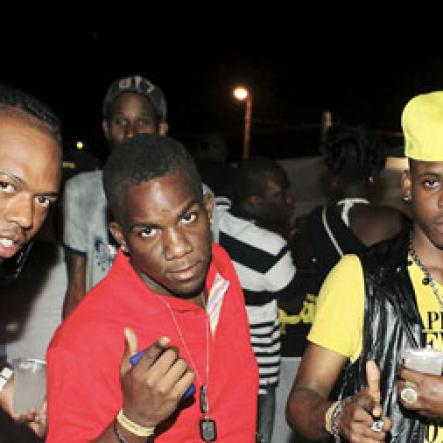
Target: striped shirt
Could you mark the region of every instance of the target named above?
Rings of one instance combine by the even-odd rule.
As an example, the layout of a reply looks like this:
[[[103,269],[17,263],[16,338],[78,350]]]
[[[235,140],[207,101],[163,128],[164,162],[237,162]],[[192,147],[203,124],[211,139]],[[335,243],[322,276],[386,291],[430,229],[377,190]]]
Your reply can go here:
[[[244,292],[251,334],[251,341],[259,367],[261,393],[265,393],[264,388],[278,385],[280,365],[280,336],[277,299],[282,298],[291,298],[295,292],[295,280],[296,270],[286,241],[278,234],[257,226],[251,221],[236,217],[227,211],[228,206],[217,207],[218,227],[217,225],[219,243],[227,250],[233,262]]]

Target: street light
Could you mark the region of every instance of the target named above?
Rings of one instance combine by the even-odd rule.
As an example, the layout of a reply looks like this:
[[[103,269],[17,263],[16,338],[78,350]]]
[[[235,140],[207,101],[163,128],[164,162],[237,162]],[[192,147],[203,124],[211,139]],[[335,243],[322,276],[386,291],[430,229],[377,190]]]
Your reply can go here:
[[[234,97],[238,100],[246,102],[245,111],[245,116],[244,133],[243,142],[242,159],[246,159],[249,157],[250,147],[251,125],[252,101],[252,95],[246,87],[242,86],[238,86],[233,90]]]

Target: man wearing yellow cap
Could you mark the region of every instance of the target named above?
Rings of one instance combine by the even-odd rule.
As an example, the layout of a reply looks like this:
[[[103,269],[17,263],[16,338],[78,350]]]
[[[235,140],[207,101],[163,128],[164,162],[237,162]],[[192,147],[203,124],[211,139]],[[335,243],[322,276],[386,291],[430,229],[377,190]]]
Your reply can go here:
[[[413,229],[385,242],[379,243],[360,255],[345,255],[332,270],[323,284],[318,301],[316,316],[308,338],[310,342],[304,356],[287,404],[287,417],[289,424],[307,438],[320,440],[332,434],[336,441],[374,442],[388,440],[392,442],[443,442],[443,430],[436,423],[443,418],[443,379],[439,376],[424,376],[417,372],[397,367],[402,351],[407,348],[430,347],[443,350],[443,91],[416,96],[405,106],[402,117],[406,155],[409,159],[410,169],[403,174],[402,185],[404,200],[412,205]],[[331,401],[331,391],[339,379],[339,401]]]

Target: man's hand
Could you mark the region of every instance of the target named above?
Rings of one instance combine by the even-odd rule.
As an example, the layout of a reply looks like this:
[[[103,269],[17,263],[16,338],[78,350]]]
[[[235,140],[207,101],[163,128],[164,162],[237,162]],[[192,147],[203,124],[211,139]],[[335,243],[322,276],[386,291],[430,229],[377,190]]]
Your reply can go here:
[[[123,409],[126,416],[138,424],[149,427],[156,426],[171,416],[176,409],[183,396],[194,380],[195,374],[187,365],[184,359],[180,357],[177,348],[168,347],[169,341],[167,337],[160,338],[148,348],[135,366],[131,366],[129,358],[138,352],[138,342],[134,332],[128,327],[125,331],[126,342],[124,354],[121,365],[121,376],[123,391]]]
[[[397,387],[399,394],[398,398],[402,406],[409,410],[414,411],[424,416],[431,418],[437,418],[441,419],[443,416],[443,377],[439,375],[434,375],[422,373],[414,370],[405,368],[402,364],[399,368],[399,379],[397,383]],[[405,387],[406,382],[414,384],[417,392],[417,401],[412,403],[402,400],[400,394],[401,390]]]
[[[32,429],[37,436],[42,437],[46,434],[47,424],[46,399],[38,411],[32,408],[28,410],[26,415],[18,415],[13,409],[14,382],[14,378],[12,377],[5,386],[0,395],[0,405],[3,410],[8,413],[10,417],[18,423],[25,423],[28,427]]]
[[[388,417],[381,417],[382,413],[381,403],[380,382],[380,373],[375,361],[368,361],[366,364],[367,387],[354,396],[350,402],[345,406],[339,419],[341,433],[348,441],[357,442],[372,442],[385,441],[387,433],[392,428],[392,422]],[[381,418],[385,421],[380,432],[371,429],[373,422]]]
[[[47,404],[46,399],[37,412],[33,409],[28,410],[27,416],[21,416],[18,421],[24,421],[28,427],[32,429],[37,436],[41,437],[41,438],[45,436],[47,429]]]

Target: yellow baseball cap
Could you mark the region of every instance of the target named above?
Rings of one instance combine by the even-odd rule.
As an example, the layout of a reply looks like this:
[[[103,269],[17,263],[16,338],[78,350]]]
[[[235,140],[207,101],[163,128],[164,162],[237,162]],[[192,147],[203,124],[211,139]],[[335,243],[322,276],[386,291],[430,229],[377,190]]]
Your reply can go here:
[[[410,158],[421,161],[443,161],[443,91],[438,91],[425,94],[421,94],[414,97],[407,103],[403,111],[401,120],[405,142],[405,155]]]

